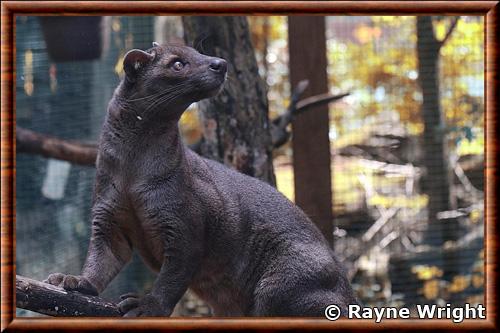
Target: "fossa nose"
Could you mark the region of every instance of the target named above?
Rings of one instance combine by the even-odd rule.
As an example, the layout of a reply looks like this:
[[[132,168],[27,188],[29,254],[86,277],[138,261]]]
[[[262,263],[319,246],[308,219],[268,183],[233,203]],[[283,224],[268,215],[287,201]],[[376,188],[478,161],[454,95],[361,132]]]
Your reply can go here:
[[[224,59],[218,58],[213,58],[210,63],[209,65],[209,69],[212,71],[223,74],[225,74],[227,70],[227,63]]]

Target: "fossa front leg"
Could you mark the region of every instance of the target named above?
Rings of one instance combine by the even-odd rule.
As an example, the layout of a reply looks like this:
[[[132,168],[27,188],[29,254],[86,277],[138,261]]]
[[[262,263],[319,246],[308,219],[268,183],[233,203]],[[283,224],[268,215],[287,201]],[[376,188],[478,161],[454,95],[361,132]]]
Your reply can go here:
[[[160,235],[162,247],[160,251],[163,257],[157,259],[162,262],[160,270],[151,292],[140,298],[133,294],[123,295],[124,300],[118,305],[126,317],[170,316],[175,306],[186,291],[199,268],[202,257],[203,231],[201,217],[193,217],[194,214],[180,205],[174,210],[170,207],[156,207],[148,209],[144,209],[143,214],[144,219],[149,226],[154,229],[154,234]],[[165,202],[159,199],[150,194],[148,203]]]
[[[104,201],[95,203],[93,210],[92,232],[86,260],[80,275],[68,275],[60,273],[52,273],[44,282],[62,287],[67,290],[72,290],[92,295],[96,295],[104,290],[109,283],[118,273],[127,262],[131,259],[132,251],[132,247],[115,219],[114,209]]]

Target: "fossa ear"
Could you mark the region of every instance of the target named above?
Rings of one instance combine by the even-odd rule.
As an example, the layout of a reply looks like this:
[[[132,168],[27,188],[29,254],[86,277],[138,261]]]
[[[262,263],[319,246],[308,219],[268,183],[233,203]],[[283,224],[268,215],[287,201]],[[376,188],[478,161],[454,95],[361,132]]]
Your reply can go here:
[[[123,62],[123,67],[127,77],[129,80],[133,81],[136,79],[138,71],[146,65],[154,60],[155,54],[148,53],[144,51],[137,49],[133,49],[128,51],[125,56]]]

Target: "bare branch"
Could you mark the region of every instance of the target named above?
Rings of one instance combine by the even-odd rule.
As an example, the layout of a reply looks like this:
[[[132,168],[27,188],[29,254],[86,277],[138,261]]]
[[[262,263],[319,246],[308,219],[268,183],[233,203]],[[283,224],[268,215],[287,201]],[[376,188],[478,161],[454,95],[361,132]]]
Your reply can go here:
[[[97,155],[97,146],[94,144],[87,144],[73,141],[68,141],[22,128],[17,126],[16,131],[16,151],[19,153],[28,153],[41,155],[45,157],[67,161],[76,164],[90,166],[95,166],[95,163]]]
[[[294,91],[291,98],[290,104],[286,112],[282,115],[272,120],[271,134],[273,147],[278,148],[287,142],[290,138],[290,134],[287,128],[295,116],[311,109],[316,106],[330,103],[341,99],[349,95],[348,93],[337,95],[332,95],[328,93],[312,96],[299,101],[299,98],[308,86],[308,80],[299,82]]]
[[[288,124],[292,121],[294,112],[296,111],[296,105],[299,99],[302,94],[307,88],[309,84],[308,80],[303,80],[298,83],[293,92],[291,98],[290,103],[287,110],[284,114],[279,116],[271,121],[271,134],[272,144],[274,148],[279,147],[284,144],[288,141],[290,137],[290,133],[287,129]]]
[[[119,317],[121,314],[116,304],[104,300],[95,296],[85,295],[78,292],[73,292],[67,291],[62,288],[31,279],[16,274],[16,307],[51,316],[88,316],[111,317]]]
[[[332,95],[328,93],[326,94],[322,94],[309,97],[304,99],[297,103],[295,115],[297,115],[306,111],[313,107],[320,105],[334,102],[343,98],[349,95],[349,93],[346,93],[338,95]]]
[[[97,154],[97,145],[65,140],[32,131],[21,127],[16,127],[16,151],[19,153],[27,153],[40,155],[48,158],[52,158],[67,161],[74,164],[89,166],[95,166]],[[330,103],[341,99],[349,95],[349,93],[337,95],[332,95],[328,93],[312,96],[299,101],[299,98],[308,86],[308,80],[302,80],[296,87],[292,95],[290,104],[286,112],[271,121],[271,135],[273,148],[278,148],[287,142],[290,138],[290,134],[287,128],[295,116],[307,111],[316,106]],[[189,146],[194,152],[201,153],[201,141]]]
[[[439,42],[439,48],[443,47],[444,45],[450,37],[454,30],[458,22],[459,18],[460,17],[455,17],[450,26],[444,38],[440,41]]]
[[[293,117],[296,112],[298,103],[300,98],[309,85],[309,81],[307,80],[303,80],[298,83],[293,92],[291,97],[290,104],[287,110],[283,116],[279,117],[281,126],[285,125],[285,126],[289,124],[291,121]]]

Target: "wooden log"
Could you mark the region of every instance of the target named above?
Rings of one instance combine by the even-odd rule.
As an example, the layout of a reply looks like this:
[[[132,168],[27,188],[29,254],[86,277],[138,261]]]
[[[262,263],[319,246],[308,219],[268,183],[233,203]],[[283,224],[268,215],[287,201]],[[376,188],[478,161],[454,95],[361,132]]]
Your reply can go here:
[[[35,132],[18,126],[16,129],[16,152],[21,153],[32,154],[54,159],[66,161],[77,165],[90,166],[95,167],[98,150],[97,143],[85,143],[77,141],[72,141],[66,140],[52,136]],[[200,147],[201,141],[189,146],[189,148],[200,154]]]
[[[97,146],[94,144],[87,144],[63,140],[58,138],[43,134],[37,133],[33,131],[19,127],[16,127],[16,151],[19,153],[29,153],[41,155],[45,157],[58,159],[81,165],[91,166],[95,166],[97,154]]]
[[[78,292],[68,291],[62,288],[18,275],[16,275],[16,307],[51,316],[80,316],[119,317],[121,314],[116,304],[102,299],[98,297],[83,294]]]

